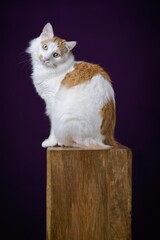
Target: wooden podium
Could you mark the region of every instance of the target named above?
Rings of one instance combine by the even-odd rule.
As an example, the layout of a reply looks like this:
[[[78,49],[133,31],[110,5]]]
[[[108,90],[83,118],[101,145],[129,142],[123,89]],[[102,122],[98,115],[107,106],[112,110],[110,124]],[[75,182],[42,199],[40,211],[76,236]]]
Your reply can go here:
[[[131,150],[123,146],[119,146],[107,150],[103,148],[67,148],[55,147],[47,149],[47,234],[47,240],[131,240],[131,190],[132,168],[132,155]]]

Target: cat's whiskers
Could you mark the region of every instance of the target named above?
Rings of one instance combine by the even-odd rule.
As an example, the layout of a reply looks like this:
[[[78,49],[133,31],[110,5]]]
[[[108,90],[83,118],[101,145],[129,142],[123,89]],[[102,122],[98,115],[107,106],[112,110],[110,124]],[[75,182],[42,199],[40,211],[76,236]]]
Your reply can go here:
[[[25,64],[30,62],[30,57],[25,53],[21,53],[19,59],[21,60],[17,63],[20,64],[21,64],[25,63]]]

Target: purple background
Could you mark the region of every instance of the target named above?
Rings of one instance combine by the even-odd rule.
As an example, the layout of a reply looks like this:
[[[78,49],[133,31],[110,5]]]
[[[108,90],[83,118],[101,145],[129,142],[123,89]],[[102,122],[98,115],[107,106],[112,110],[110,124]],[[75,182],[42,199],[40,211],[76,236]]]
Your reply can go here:
[[[0,96],[1,128],[1,190],[2,210],[0,214],[2,218],[1,227],[5,234],[4,239],[31,240],[45,240],[45,185],[46,173],[45,150],[41,148],[41,143],[49,132],[49,122],[44,113],[44,103],[35,92],[30,76],[31,71],[30,62],[22,62],[28,57],[24,52],[30,40],[39,35],[44,25],[49,21],[53,24],[55,33],[59,36],[68,40],[77,40],[78,44],[74,51],[77,60],[83,60],[99,64],[108,71],[112,79],[116,95],[117,109],[116,139],[133,150],[133,240],[156,239],[156,234],[159,230],[159,215],[158,211],[159,201],[158,192],[160,188],[159,183],[159,158],[157,154],[159,146],[159,125],[160,121],[159,112],[159,55],[158,51],[160,41],[158,16],[159,12],[158,5],[153,1],[83,1],[43,1],[15,1],[1,1],[0,15],[1,21],[1,92]]]

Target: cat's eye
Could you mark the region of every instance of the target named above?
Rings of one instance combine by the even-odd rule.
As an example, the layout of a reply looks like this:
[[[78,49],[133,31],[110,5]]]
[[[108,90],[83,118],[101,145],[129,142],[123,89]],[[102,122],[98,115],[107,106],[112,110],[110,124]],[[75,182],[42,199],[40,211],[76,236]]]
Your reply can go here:
[[[48,50],[48,48],[47,44],[43,44],[42,47],[44,50]]]
[[[53,57],[56,58],[60,57],[60,54],[56,52],[54,54],[53,52]]]

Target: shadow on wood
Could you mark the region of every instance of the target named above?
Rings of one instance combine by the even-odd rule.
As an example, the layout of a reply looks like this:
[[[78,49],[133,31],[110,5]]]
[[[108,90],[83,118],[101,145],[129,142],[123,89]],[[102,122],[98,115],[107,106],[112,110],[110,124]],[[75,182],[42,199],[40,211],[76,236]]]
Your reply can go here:
[[[131,179],[132,159],[131,152],[128,148],[121,146],[107,150],[103,148],[92,149],[70,148],[48,148],[47,153],[47,240],[131,240]]]

